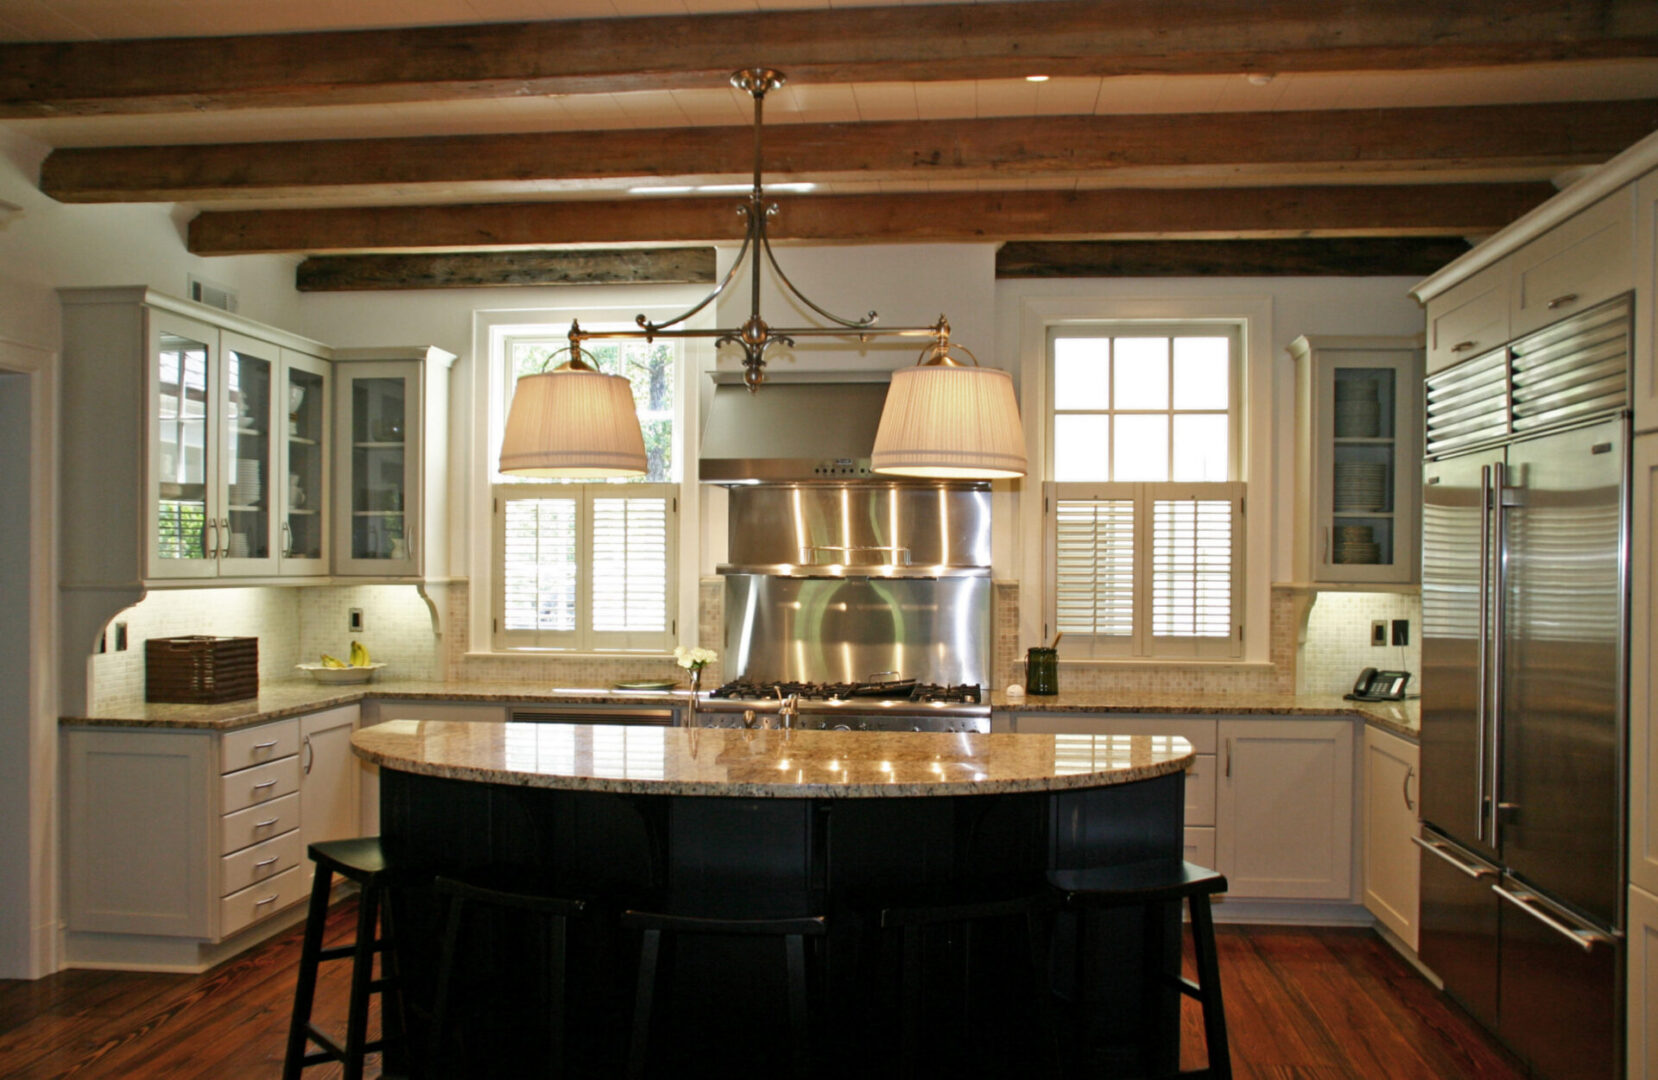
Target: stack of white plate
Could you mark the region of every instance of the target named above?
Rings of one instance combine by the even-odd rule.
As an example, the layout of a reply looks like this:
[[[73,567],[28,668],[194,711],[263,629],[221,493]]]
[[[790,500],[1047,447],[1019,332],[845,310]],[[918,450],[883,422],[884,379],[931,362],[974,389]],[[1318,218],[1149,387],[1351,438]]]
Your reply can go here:
[[[1340,564],[1377,564],[1380,560],[1380,545],[1373,540],[1373,528],[1368,526],[1339,526],[1334,529],[1334,539],[1333,562]]]
[[[1387,466],[1381,463],[1359,462],[1336,462],[1334,466],[1334,511],[1339,512],[1369,512],[1382,510],[1387,502]]]
[[[257,506],[262,498],[262,481],[260,475],[260,462],[255,459],[241,459],[236,462],[236,480],[231,485],[230,497],[232,504],[239,506]]]
[[[1373,438],[1379,436],[1380,406],[1376,382],[1371,379],[1342,379],[1335,382],[1335,435],[1339,438]]]

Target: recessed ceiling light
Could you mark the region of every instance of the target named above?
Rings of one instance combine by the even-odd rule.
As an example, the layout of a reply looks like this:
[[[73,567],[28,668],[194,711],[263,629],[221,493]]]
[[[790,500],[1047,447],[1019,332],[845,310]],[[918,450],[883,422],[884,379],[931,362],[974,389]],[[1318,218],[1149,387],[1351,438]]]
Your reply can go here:
[[[1050,77],[1046,75],[1029,75],[1025,77],[1026,81],[1036,83],[1048,82]]]

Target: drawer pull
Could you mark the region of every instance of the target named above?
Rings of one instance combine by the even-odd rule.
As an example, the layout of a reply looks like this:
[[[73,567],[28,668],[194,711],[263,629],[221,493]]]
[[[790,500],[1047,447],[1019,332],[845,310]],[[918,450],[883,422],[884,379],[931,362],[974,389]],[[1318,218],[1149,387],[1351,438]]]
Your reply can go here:
[[[1449,863],[1459,871],[1470,878],[1479,879],[1496,876],[1496,871],[1483,867],[1470,865],[1449,853],[1446,845],[1435,841],[1427,841],[1418,836],[1411,836],[1412,842]]]
[[[1578,294],[1574,293],[1568,293],[1550,300],[1546,305],[1549,310],[1555,310],[1559,308],[1576,302],[1579,298]]]
[[[274,894],[255,901],[254,905],[256,908],[273,902],[278,899],[280,894]]]
[[[1477,345],[1477,341],[1467,340],[1456,344],[1450,347],[1450,352],[1455,353],[1459,353],[1473,348]]]
[[[278,783],[278,779],[274,778],[253,785],[253,790],[257,791],[266,788],[271,787]]]
[[[255,868],[260,868],[271,865],[278,861],[279,856],[271,856],[271,857],[258,861],[253,864]]]
[[[1512,892],[1498,885],[1491,885],[1492,891],[1502,898],[1564,937],[1585,952],[1591,952],[1596,944],[1616,944],[1616,938],[1598,930],[1572,926],[1538,906],[1535,897],[1526,892]]]
[[[279,820],[279,818],[273,818],[256,822],[253,827],[256,829],[266,828],[275,825]]]
[[[268,749],[274,747],[278,744],[278,740],[272,740],[253,744],[252,749],[257,750]]]

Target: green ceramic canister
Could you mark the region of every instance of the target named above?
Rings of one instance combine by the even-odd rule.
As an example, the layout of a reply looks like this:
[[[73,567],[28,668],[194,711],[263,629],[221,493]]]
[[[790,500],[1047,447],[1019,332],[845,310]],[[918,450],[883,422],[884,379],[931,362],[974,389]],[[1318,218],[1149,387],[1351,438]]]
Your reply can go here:
[[[1029,647],[1027,654],[1026,693],[1036,695],[1053,695],[1058,693],[1058,660],[1056,647]]]

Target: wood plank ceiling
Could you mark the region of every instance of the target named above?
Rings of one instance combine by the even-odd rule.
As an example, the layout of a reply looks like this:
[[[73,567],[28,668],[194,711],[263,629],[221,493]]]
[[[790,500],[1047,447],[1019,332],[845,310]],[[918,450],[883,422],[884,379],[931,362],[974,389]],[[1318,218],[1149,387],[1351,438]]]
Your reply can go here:
[[[1320,0],[1043,0],[862,6],[757,0],[415,0],[392,6],[297,0],[277,6],[214,0],[136,7],[125,0],[0,0],[0,125],[49,144],[39,185],[68,203],[177,202],[199,207],[187,240],[195,253],[423,253],[423,259],[308,264],[310,289],[568,280],[587,271],[633,281],[657,273],[647,256],[549,259],[544,249],[633,248],[735,241],[742,225],[732,206],[750,171],[749,99],[725,83],[736,67],[775,66],[791,81],[766,99],[765,174],[780,203],[774,239],[846,242],[1007,241],[999,272],[1030,275],[1227,272],[1412,273],[1526,212],[1567,180],[1658,129],[1658,5],[1648,0],[1459,0],[1332,3]],[[447,265],[432,256],[506,250],[541,254]],[[661,259],[664,279],[702,273],[679,251]]]

